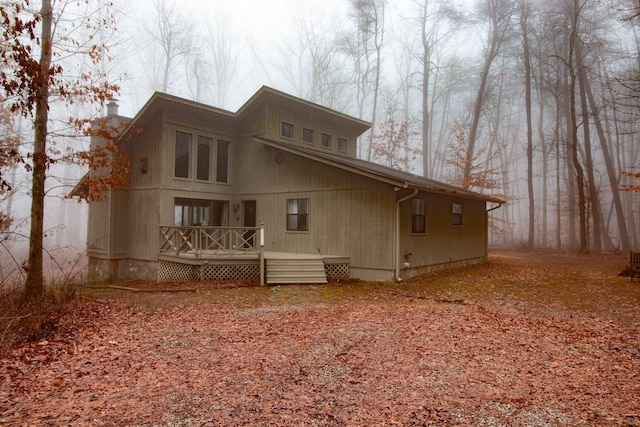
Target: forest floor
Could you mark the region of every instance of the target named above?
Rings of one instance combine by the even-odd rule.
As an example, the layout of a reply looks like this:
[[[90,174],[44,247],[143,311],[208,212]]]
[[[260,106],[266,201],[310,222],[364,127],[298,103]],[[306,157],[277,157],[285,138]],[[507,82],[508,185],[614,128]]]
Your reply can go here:
[[[195,426],[640,426],[640,281],[617,276],[627,263],[626,255],[588,255],[494,251],[486,264],[434,273],[397,284],[361,282],[336,283],[320,286],[242,286],[238,284],[174,284],[173,288],[195,288],[195,292],[132,292],[116,289],[86,289],[77,315],[60,320],[56,334],[44,340],[22,345],[0,361],[0,425]],[[127,283],[122,286],[148,288],[151,284]]]

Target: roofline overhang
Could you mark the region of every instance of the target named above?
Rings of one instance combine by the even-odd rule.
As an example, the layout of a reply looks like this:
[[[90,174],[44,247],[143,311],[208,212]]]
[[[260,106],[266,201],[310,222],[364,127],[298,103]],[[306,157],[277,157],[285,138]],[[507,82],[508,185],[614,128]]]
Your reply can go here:
[[[239,117],[253,105],[262,97],[271,95],[284,100],[306,106],[323,112],[338,119],[349,122],[357,127],[359,136],[371,128],[371,123],[327,107],[286,93],[267,86],[261,86],[237,111],[235,115]]]
[[[271,147],[277,149],[325,164],[388,184],[398,188],[422,191],[432,193],[449,195],[468,199],[481,200],[487,202],[499,204],[499,207],[506,203],[503,200],[493,197],[467,191],[463,189],[458,190],[453,188],[448,189],[442,188],[436,188],[393,178],[388,176],[331,159],[306,151],[299,150],[297,147],[290,147],[276,141],[254,136],[253,139],[263,144]]]

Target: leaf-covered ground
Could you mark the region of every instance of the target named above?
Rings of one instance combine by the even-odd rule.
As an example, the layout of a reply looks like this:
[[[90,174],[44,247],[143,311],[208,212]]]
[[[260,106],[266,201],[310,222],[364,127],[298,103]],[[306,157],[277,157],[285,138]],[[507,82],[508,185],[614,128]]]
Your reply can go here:
[[[454,426],[640,426],[640,282],[617,276],[627,263],[624,255],[594,256],[496,252],[487,264],[428,275],[399,284],[359,283],[301,286],[217,288],[214,284],[174,285],[197,288],[197,292],[171,293],[134,293],[115,289],[92,290],[83,306],[84,319],[75,329],[17,349],[0,363],[0,425],[191,426]]]

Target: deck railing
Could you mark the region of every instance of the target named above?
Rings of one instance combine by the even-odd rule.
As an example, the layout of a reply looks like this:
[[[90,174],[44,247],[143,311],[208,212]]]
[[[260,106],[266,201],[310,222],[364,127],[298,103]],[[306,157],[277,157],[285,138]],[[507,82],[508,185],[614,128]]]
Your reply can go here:
[[[262,234],[259,227],[220,227],[198,226],[160,226],[161,240],[160,253],[185,254],[200,257],[204,254],[217,255],[245,254],[252,253],[257,255],[260,251],[260,238]]]

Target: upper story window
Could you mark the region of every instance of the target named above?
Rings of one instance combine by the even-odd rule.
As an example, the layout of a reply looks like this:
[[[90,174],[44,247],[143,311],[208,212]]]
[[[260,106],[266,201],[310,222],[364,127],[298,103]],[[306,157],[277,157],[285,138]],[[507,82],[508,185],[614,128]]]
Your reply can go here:
[[[313,129],[303,128],[302,137],[302,141],[306,143],[313,144],[314,140],[314,133]]]
[[[347,139],[345,138],[338,138],[338,151],[343,152],[347,152]]]
[[[309,198],[304,198],[300,199],[287,199],[287,231],[308,231],[309,202]]]
[[[221,183],[228,183],[229,179],[230,147],[231,143],[229,141],[219,140],[217,141],[216,162],[216,182]]]
[[[175,139],[175,153],[174,176],[178,178],[190,178],[191,166],[190,168],[191,158],[192,135],[188,133],[177,131]]]
[[[199,180],[207,181],[211,180],[211,162],[213,139],[209,137],[202,136],[198,136],[196,165],[196,179]]]
[[[282,122],[281,125],[281,135],[283,138],[292,139],[294,138],[294,125],[286,122]]]
[[[462,205],[457,203],[452,203],[452,211],[451,224],[455,226],[460,226],[463,224],[462,217],[463,212],[462,209]]]
[[[329,148],[331,148],[332,144],[332,136],[328,134],[323,133],[322,136],[322,147]]]
[[[426,232],[426,202],[424,199],[420,199],[414,198],[412,201],[412,233],[417,234],[422,234]]]
[[[178,178],[193,179],[200,181],[212,181],[215,176],[215,181],[219,183],[229,183],[230,148],[230,142],[221,140],[216,140],[212,137],[201,135],[195,135],[191,133],[176,131],[175,140],[174,177]]]

